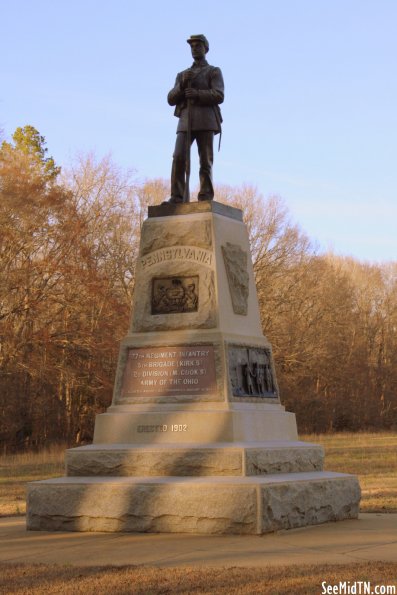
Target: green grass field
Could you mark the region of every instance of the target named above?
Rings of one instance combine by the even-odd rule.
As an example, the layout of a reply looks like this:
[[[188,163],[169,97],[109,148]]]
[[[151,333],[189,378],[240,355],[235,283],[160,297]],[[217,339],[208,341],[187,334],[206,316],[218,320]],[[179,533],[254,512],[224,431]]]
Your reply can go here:
[[[393,433],[340,433],[327,435],[301,435],[302,440],[322,444],[325,449],[325,469],[358,475],[362,491],[361,512],[397,512],[397,435]],[[26,482],[64,475],[64,447],[58,446],[38,453],[28,453],[0,456],[0,516],[19,515],[26,514],[25,490]]]

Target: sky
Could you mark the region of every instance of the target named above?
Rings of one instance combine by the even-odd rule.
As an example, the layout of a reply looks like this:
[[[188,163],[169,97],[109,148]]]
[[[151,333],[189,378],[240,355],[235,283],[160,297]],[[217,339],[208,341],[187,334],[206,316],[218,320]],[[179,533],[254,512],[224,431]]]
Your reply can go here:
[[[137,179],[169,178],[177,121],[166,99],[178,72],[192,65],[191,51],[185,40],[192,34],[204,33],[209,41],[208,63],[221,67],[225,82],[224,122],[221,152],[215,154],[214,183],[234,185],[253,184],[264,196],[281,195],[293,219],[321,250],[372,262],[397,261],[397,33],[397,0],[203,0],[196,2],[173,0],[0,0],[0,125],[7,139],[18,126],[33,125],[45,137],[50,154],[59,165],[67,166],[77,154],[92,151],[100,158],[110,153],[119,166],[135,169]],[[192,188],[197,180],[197,150],[193,147]]]

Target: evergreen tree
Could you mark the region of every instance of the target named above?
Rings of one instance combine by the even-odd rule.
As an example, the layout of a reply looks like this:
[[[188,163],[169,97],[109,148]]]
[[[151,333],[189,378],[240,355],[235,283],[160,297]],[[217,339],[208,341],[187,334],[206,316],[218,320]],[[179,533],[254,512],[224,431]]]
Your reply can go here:
[[[55,164],[53,157],[46,157],[48,151],[44,137],[31,125],[26,126],[17,128],[12,136],[13,144],[3,140],[1,147],[1,152],[4,155],[18,152],[28,157],[32,165],[36,167],[45,178],[47,182],[54,182],[62,169]]]

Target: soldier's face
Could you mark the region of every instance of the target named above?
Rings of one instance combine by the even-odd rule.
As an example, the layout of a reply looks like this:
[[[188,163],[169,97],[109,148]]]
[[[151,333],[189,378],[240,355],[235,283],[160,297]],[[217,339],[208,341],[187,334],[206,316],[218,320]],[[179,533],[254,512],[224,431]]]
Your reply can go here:
[[[204,44],[200,41],[194,41],[189,45],[191,45],[191,49],[192,57],[195,59],[200,59],[204,57],[205,57],[205,48]]]

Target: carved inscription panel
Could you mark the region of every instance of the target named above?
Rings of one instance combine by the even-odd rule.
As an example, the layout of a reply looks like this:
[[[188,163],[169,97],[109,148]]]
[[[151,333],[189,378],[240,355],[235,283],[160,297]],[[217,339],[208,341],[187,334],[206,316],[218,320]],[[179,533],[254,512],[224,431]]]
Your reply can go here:
[[[264,348],[254,347],[233,346],[229,346],[229,370],[233,395],[237,397],[244,397],[275,398],[278,396],[276,383],[272,366],[270,350]]]
[[[121,397],[125,398],[144,395],[150,397],[185,395],[204,395],[216,392],[216,380],[214,346],[210,345],[191,345],[187,346],[176,346],[164,348],[157,347],[149,348],[130,348],[128,351],[122,386]]]
[[[143,270],[147,270],[154,266],[170,261],[179,261],[196,263],[202,265],[213,268],[214,264],[213,253],[210,251],[205,249],[201,249],[194,246],[188,246],[182,245],[180,246],[164,248],[152,252],[144,256],[140,259],[141,265]]]

